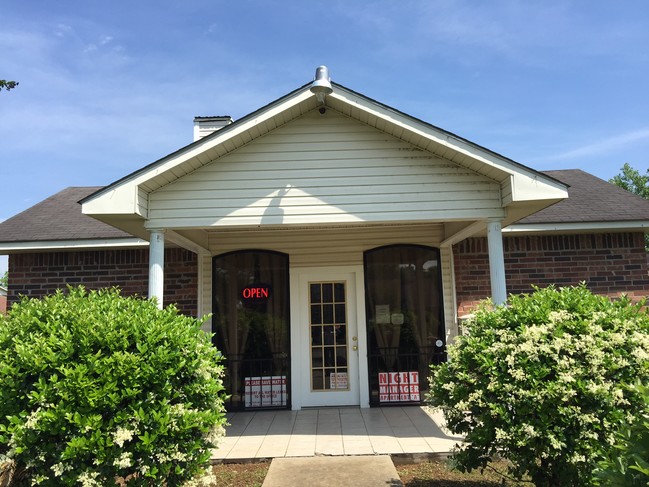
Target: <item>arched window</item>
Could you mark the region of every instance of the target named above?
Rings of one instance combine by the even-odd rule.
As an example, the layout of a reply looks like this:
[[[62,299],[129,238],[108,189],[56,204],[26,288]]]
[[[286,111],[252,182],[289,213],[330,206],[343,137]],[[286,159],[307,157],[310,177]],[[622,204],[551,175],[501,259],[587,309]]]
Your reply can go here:
[[[259,250],[246,250],[216,256],[213,260],[213,328],[215,345],[225,355],[227,368],[225,382],[227,391],[230,395],[229,410],[276,407],[289,408],[289,351],[289,285],[288,256],[282,253]]]
[[[427,389],[427,378],[429,365],[443,359],[444,336],[443,306],[439,249],[413,245],[394,245],[366,251],[364,256],[365,270],[366,308],[369,354],[370,402],[375,405],[392,402],[419,402],[423,397],[422,393]],[[395,379],[407,385],[394,384]]]

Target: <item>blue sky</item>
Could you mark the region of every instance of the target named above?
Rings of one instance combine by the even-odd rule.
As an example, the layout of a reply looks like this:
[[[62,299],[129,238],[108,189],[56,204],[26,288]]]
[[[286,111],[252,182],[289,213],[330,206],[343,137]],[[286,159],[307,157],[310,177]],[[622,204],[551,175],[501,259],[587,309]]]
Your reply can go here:
[[[310,81],[318,64],[326,64],[334,81],[539,170],[580,168],[607,180],[626,162],[644,172],[649,164],[649,2],[642,0],[571,0],[288,1],[204,0],[74,1],[0,0],[0,78],[20,81],[16,90],[0,92],[0,166],[1,220],[6,219],[66,187],[107,184],[191,142],[194,115],[230,115],[237,119]],[[4,272],[6,261],[0,258],[0,272]]]

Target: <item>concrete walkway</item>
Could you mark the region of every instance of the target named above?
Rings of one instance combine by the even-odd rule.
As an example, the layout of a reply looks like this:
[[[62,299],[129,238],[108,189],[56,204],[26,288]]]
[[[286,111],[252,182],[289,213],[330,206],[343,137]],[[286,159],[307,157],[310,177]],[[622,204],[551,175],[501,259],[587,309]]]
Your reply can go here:
[[[267,411],[230,413],[227,418],[230,425],[226,429],[226,436],[219,448],[213,451],[213,462],[250,461],[275,458],[298,457],[376,455],[389,455],[393,458],[431,457],[442,456],[449,452],[456,443],[463,439],[449,434],[443,430],[441,414],[432,413],[424,406],[409,406],[361,409],[357,407],[305,409],[298,411]]]
[[[379,486],[396,487],[403,486],[395,467],[390,457],[385,455],[378,456],[347,456],[325,457],[281,458],[273,459],[262,487],[329,487],[338,486],[375,487]]]

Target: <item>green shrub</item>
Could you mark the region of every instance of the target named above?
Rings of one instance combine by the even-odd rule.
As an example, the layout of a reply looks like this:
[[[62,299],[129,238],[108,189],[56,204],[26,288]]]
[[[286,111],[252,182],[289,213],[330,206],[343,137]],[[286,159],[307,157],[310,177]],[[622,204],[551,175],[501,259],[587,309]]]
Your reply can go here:
[[[128,485],[179,485],[205,473],[211,450],[224,432],[224,415],[221,356],[200,327],[201,321],[181,315],[171,306],[159,311],[154,302],[131,297],[121,297],[118,290],[86,291],[82,288],[70,288],[67,294],[60,292],[41,300],[25,299],[13,306],[8,316],[0,321],[0,459],[25,475],[31,485],[64,485],[103,486],[128,481]]]
[[[615,301],[593,294],[583,285],[578,287],[536,290],[532,295],[511,296],[507,305],[493,309],[484,302],[467,325],[467,334],[458,338],[455,345],[449,347],[449,362],[431,369],[431,388],[427,399],[433,405],[442,408],[451,431],[467,436],[455,456],[459,468],[467,470],[484,466],[489,459],[500,455],[512,463],[510,474],[519,479],[528,474],[537,486],[571,486],[588,485],[596,465],[615,441],[614,431],[621,422],[633,423],[643,401],[638,392],[623,386],[637,380],[646,383],[649,378],[649,315],[625,298]]]
[[[644,402],[643,406],[632,423],[623,423],[615,435],[615,443],[602,462],[600,462],[594,481],[596,485],[615,487],[646,487],[649,483],[649,387],[638,383],[631,386],[643,397]]]

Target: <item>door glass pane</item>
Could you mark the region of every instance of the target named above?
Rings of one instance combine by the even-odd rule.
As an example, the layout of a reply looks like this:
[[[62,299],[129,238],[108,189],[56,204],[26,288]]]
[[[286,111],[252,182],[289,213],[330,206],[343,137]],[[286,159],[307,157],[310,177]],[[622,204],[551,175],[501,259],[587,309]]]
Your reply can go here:
[[[334,391],[349,390],[347,370],[348,344],[346,316],[346,282],[327,282],[309,283],[309,305],[311,309],[309,326],[311,331],[311,391]],[[321,310],[316,313],[314,309]]]
[[[344,325],[338,325],[338,324],[335,326],[336,344],[341,345],[345,345],[347,341],[346,326]]]
[[[323,312],[322,323],[334,323],[334,319],[333,312],[334,308],[333,304],[324,304],[322,307]]]
[[[325,357],[324,366],[327,367],[332,367],[336,365],[335,358],[335,349],[332,347],[325,347],[324,351]]]
[[[311,308],[311,323],[314,324],[321,324],[322,322],[322,306],[318,304],[319,305],[312,305]]]
[[[335,283],[334,286],[334,293],[335,301],[338,302],[345,302],[345,288],[344,283]]]
[[[335,323],[338,324],[342,324],[346,323],[346,307],[344,303],[340,304],[336,304],[335,307]]]
[[[311,337],[312,345],[321,345],[322,343],[322,327],[318,326],[312,326],[311,329]]]
[[[312,361],[313,365],[317,367],[321,367],[323,366],[323,362],[322,349],[318,347],[313,347],[312,350]]]
[[[312,386],[313,390],[320,390],[324,389],[323,373],[323,369],[319,368],[317,369],[313,369],[312,372]]]
[[[310,293],[313,299],[312,302],[315,302],[320,303],[321,301],[321,285],[319,284],[311,284],[310,289]]]
[[[338,367],[343,366],[347,364],[347,348],[345,345],[344,347],[338,346],[340,347],[336,347],[336,362]]]
[[[333,302],[333,284],[331,283],[323,283],[322,286],[322,302],[325,303],[329,303]]]

